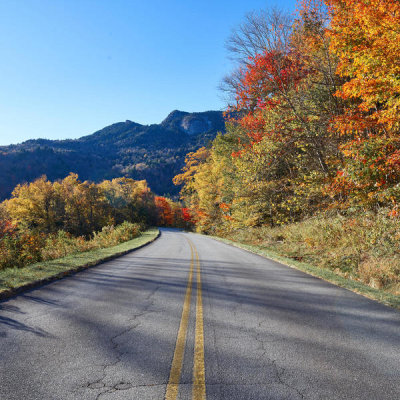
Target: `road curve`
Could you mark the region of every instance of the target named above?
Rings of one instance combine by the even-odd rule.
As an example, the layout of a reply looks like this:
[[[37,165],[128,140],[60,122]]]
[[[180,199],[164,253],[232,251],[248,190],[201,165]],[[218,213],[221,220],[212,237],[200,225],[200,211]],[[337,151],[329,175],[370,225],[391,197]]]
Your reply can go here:
[[[164,229],[160,238],[152,244],[128,255],[0,303],[0,400],[131,399],[294,399],[363,399],[391,400],[400,399],[400,313],[356,294],[275,262],[199,235]]]

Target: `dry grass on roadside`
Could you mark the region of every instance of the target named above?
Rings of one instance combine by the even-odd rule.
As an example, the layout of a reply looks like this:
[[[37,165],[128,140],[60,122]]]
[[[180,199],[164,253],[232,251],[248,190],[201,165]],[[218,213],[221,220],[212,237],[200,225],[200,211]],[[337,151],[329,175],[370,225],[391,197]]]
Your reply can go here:
[[[280,255],[329,270],[340,276],[361,282],[373,288],[384,290],[395,295],[400,295],[400,221],[387,216],[387,212],[384,210],[379,214],[369,213],[348,216],[336,215],[332,216],[320,215],[298,223],[273,228],[265,227],[236,231],[224,236],[230,239],[240,242],[254,245],[271,250]]]

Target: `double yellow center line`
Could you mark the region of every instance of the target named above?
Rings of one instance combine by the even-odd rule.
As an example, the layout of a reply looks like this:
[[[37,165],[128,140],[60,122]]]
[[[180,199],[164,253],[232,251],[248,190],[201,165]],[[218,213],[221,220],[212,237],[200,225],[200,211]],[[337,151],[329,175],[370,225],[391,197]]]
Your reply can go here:
[[[174,355],[171,367],[169,380],[166,391],[165,400],[174,400],[178,397],[179,383],[182,369],[190,311],[190,305],[192,294],[192,290],[194,270],[194,266],[196,262],[197,297],[196,300],[196,313],[195,336],[193,376],[192,400],[206,400],[204,356],[204,337],[203,316],[202,293],[200,263],[198,253],[193,243],[188,238],[191,252],[191,262],[188,280],[180,324],[177,337]]]

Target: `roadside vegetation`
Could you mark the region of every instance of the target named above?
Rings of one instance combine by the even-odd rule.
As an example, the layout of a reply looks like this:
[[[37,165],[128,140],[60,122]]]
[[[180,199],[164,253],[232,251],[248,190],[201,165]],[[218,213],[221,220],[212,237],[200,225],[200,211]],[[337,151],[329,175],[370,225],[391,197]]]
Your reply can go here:
[[[398,244],[400,237],[400,226],[397,220],[386,217],[387,210],[383,210],[379,213],[366,213],[362,216],[358,215],[346,216],[340,214],[316,216],[297,223],[289,224],[273,227],[260,227],[233,231],[219,235],[236,243],[242,243],[251,246],[250,250],[257,249],[274,258],[278,256],[279,260],[338,284],[380,300],[385,299],[386,303],[400,308],[400,254]],[[342,279],[336,280],[333,275],[360,283],[360,285],[344,284]],[[385,297],[382,293],[387,293],[389,297]],[[366,286],[375,290],[367,290]]]
[[[0,204],[0,270],[20,269],[30,265],[90,251],[112,247],[139,237],[150,226],[171,226],[184,227],[188,224],[187,215],[180,205],[167,198],[156,196],[149,189],[146,182],[123,178],[114,179],[110,181],[106,180],[98,184],[85,181],[81,182],[76,174],[71,174],[63,180],[50,182],[46,177],[42,177],[31,183],[17,186],[13,192],[12,197]],[[22,270],[17,274],[23,274]]]
[[[400,296],[400,68],[400,2],[393,0],[306,0],[299,2],[297,16],[289,15],[276,10],[250,14],[228,40],[228,48],[237,63],[237,69],[225,79],[223,86],[231,100],[227,112],[227,134],[217,136],[210,146],[188,154],[182,173],[174,178],[175,184],[182,186],[181,195],[196,226],[197,231],[253,245],[310,265],[314,265],[338,276],[396,296]]]
[[[135,238],[131,240],[125,241],[115,246],[109,247],[100,247],[87,251],[79,251],[57,259],[30,264],[20,268],[7,268],[0,270],[0,297],[8,297],[19,290],[57,279],[62,277],[124,254],[140,247],[156,239],[159,233],[158,228],[149,228],[142,232]]]
[[[340,273],[336,270],[334,270],[321,266],[313,259],[312,263],[307,262],[304,258],[284,253],[273,244],[269,245],[259,243],[252,237],[248,241],[240,235],[233,239],[229,239],[225,237],[217,236],[213,236],[213,238],[226,243],[260,255],[276,261],[288,266],[302,271],[357,293],[378,301],[389,306],[400,309],[400,297],[398,293],[392,289],[388,290],[365,284],[361,280],[355,279]]]

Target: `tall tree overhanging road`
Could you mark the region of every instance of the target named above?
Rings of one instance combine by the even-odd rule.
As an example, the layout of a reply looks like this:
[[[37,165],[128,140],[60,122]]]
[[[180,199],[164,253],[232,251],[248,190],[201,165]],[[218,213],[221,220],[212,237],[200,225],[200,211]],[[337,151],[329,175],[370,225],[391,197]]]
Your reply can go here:
[[[99,266],[0,303],[0,396],[1,400],[110,399],[323,399],[400,399],[400,313],[356,294],[275,262],[202,236],[164,229],[161,238],[147,247]]]

